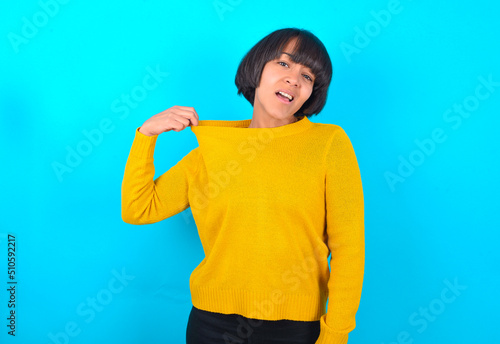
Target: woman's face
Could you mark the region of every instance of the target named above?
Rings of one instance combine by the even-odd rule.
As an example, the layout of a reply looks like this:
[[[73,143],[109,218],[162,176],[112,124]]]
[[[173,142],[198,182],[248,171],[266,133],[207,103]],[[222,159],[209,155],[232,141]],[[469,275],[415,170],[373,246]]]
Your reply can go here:
[[[289,119],[298,111],[311,95],[314,83],[314,76],[311,70],[306,66],[294,63],[290,56],[295,39],[288,43],[282,55],[277,59],[267,62],[262,72],[260,84],[255,90],[254,113],[260,116],[268,116],[279,121]],[[280,91],[292,96],[291,102],[286,95],[280,94]]]

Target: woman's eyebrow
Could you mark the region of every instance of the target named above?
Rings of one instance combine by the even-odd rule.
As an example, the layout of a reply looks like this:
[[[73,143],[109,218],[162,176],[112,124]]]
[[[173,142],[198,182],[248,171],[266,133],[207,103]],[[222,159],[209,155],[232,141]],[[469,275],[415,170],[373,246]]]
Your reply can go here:
[[[280,56],[280,57],[284,55],[288,55],[289,56],[291,61],[295,63],[297,63],[294,60],[295,55],[289,54],[291,53],[282,52]],[[308,66],[304,65],[308,70],[310,74],[312,74],[315,78],[315,74],[312,72],[312,68]]]
[[[288,55],[289,56],[291,61],[295,63],[298,63],[294,61],[294,59],[296,55],[293,55],[289,53],[283,52],[282,52],[280,56],[284,55]],[[305,65],[303,65],[311,71],[312,74],[312,68],[309,66]]]
[[[287,55],[291,58],[292,62],[293,60],[295,56],[296,55],[289,54],[291,53],[282,52],[281,55]]]

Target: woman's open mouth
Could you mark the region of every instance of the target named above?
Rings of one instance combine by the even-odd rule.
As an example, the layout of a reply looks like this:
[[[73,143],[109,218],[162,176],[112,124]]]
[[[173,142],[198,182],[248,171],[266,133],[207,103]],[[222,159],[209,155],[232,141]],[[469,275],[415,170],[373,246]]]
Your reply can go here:
[[[282,102],[286,104],[290,104],[293,100],[294,99],[293,96],[281,91],[277,91],[276,94],[277,98]]]

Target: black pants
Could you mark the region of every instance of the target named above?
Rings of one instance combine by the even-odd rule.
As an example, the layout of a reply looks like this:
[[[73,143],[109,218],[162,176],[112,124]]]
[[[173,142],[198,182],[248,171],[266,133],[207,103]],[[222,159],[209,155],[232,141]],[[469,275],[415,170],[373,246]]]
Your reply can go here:
[[[320,330],[320,321],[303,321],[281,320],[274,321],[253,319],[244,317],[236,314],[221,314],[198,309],[193,306],[188,321],[186,333],[186,343],[189,344],[299,344],[314,344],[319,336]]]

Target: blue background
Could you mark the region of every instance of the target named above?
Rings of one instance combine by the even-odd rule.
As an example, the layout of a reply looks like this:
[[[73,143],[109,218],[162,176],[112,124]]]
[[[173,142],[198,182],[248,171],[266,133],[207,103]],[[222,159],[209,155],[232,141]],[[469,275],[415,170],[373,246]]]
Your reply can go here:
[[[498,342],[497,322],[499,271],[498,178],[498,137],[500,102],[499,4],[488,0],[466,1],[297,1],[278,2],[241,0],[92,2],[43,0],[10,2],[0,5],[0,145],[1,149],[0,296],[0,342],[10,343],[183,343],[191,304],[188,277],[204,256],[190,209],[154,225],[136,226],[123,223],[120,214],[121,181],[135,130],[148,118],[174,105],[193,106],[202,119],[250,119],[253,111],[248,101],[236,95],[234,77],[241,58],[258,40],[276,29],[294,26],[310,30],[325,43],[335,68],[327,105],[312,121],[342,125],[354,145],[363,178],[366,212],[366,269],[361,302],[349,343],[443,343]],[[198,145],[191,130],[161,134],[154,154],[157,177]],[[7,245],[8,233],[16,236],[16,337],[8,336]],[[156,75],[155,87],[142,88],[147,75]],[[491,79],[489,89],[480,85]]]

